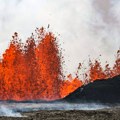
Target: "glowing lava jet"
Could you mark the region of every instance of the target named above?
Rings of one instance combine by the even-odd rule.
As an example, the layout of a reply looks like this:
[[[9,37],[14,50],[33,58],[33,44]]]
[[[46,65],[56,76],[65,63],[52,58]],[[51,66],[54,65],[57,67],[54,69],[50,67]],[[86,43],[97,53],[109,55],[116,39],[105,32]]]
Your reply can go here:
[[[65,78],[62,71],[62,60],[61,51],[59,51],[59,47],[57,43],[56,39],[52,33],[50,32],[46,32],[44,28],[39,29],[37,28],[35,32],[36,32],[34,36],[33,33],[30,38],[29,37],[25,44],[23,44],[19,38],[17,33],[16,32],[12,38],[13,38],[10,43],[9,47],[5,52],[3,55],[2,59],[0,61],[0,100],[15,100],[19,101],[28,100],[53,100],[65,97],[67,95],[75,90],[84,84],[79,78],[77,74],[75,78],[72,78],[72,74],[68,75],[68,80],[65,80]],[[120,74],[120,50],[118,50],[116,60],[113,68],[111,69],[108,63],[106,66],[104,71],[102,67],[101,68],[100,62],[96,60],[94,63],[90,62],[90,68],[88,73],[85,73],[86,79],[89,82],[93,81],[97,79],[101,79],[105,78],[106,79]]]

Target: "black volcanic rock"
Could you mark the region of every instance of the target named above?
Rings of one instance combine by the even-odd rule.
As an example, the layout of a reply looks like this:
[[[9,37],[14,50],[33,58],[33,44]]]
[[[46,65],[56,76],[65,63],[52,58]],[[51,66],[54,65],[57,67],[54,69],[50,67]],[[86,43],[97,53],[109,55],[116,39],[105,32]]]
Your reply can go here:
[[[105,80],[97,80],[85,86],[83,86],[79,88],[72,93],[68,95],[68,96],[63,99],[64,101],[71,102],[93,102],[108,103],[120,103],[120,76],[118,76]]]

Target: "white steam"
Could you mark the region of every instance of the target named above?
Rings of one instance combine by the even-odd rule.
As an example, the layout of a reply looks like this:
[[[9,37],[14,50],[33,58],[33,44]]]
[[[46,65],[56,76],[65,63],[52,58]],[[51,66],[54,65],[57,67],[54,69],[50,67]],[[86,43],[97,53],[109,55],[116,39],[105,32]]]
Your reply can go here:
[[[4,105],[5,106],[1,108],[1,110],[0,114],[7,116],[14,116],[18,117],[16,116],[20,117],[21,116],[19,113],[13,112],[16,111],[23,112],[32,111],[47,110],[97,110],[106,108],[110,108],[109,107],[108,105],[104,105],[99,103],[73,103],[63,102],[47,103],[31,103],[27,102],[29,103],[7,103]],[[5,103],[0,103],[3,104]]]
[[[0,116],[14,117],[22,117],[21,114],[16,112],[9,108],[5,106],[0,106]]]
[[[0,0],[0,34],[1,32],[0,39],[0,53],[2,53],[7,47],[12,34],[16,31],[20,34],[20,38],[24,40],[33,32],[36,27],[44,26],[45,28],[50,23],[50,28],[55,34],[60,33],[60,43],[62,44],[61,48],[65,49],[64,55],[66,63],[65,70],[66,71],[71,73],[75,72],[78,66],[79,62],[81,62],[88,59],[88,54],[93,58],[97,58],[101,53],[103,57],[101,57],[103,64],[106,60],[113,64],[114,59],[114,55],[117,50],[120,46],[120,14],[119,16],[120,10],[120,4],[119,0],[11,0],[13,1],[7,0]]]

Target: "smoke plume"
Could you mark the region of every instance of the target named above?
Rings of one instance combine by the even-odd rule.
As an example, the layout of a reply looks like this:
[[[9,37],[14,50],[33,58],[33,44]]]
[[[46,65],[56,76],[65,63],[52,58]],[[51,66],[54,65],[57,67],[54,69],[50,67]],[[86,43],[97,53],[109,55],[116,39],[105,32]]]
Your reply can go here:
[[[24,0],[26,1],[20,0],[16,0],[8,1],[10,0],[3,1],[5,0],[0,0],[0,27],[1,38],[0,45],[1,49],[0,52],[2,53],[7,48],[10,37],[15,31],[20,33],[21,38],[25,40],[30,34],[34,29],[36,27],[42,26],[47,27],[48,24],[50,24],[50,28],[56,35],[60,34],[60,43],[63,49],[65,49],[64,55],[66,63],[65,62],[64,70],[66,74],[75,72],[79,62],[83,61],[88,59],[88,54],[93,58],[97,58],[102,53],[102,58],[103,65],[106,60],[110,60],[111,65],[114,60],[113,58],[116,51],[119,47],[120,43],[119,37],[120,27],[119,6],[120,2],[117,0],[103,0],[105,1],[97,0],[59,0],[50,0],[52,1],[46,0]]]

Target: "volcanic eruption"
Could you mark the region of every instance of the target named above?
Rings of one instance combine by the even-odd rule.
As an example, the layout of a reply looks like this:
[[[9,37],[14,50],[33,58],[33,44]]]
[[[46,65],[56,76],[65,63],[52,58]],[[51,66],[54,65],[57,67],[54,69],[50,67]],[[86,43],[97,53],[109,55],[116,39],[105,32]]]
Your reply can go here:
[[[102,67],[100,61],[96,60],[94,62],[90,60],[89,68],[88,72],[84,73],[84,82],[80,80],[78,72],[81,68],[83,64],[79,64],[75,79],[74,77],[73,79],[71,74],[66,77],[64,77],[63,69],[62,67],[63,61],[63,57],[56,38],[52,32],[48,32],[43,28],[38,28],[35,30],[35,34],[33,34],[27,39],[26,43],[22,43],[18,36],[18,33],[14,33],[14,37],[13,35],[8,48],[3,55],[0,61],[0,100],[14,100],[18,101],[31,100],[54,100],[62,98],[66,96],[87,82],[88,83],[94,81],[98,79],[105,79],[113,77],[120,74],[120,50],[118,50],[114,66],[111,69],[107,63],[104,70]]]

